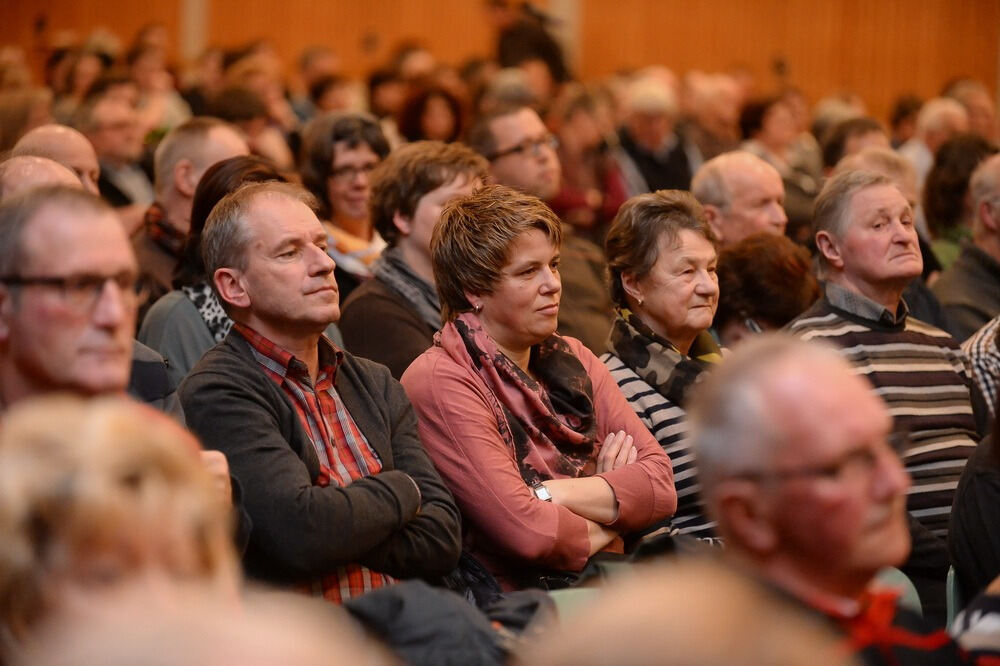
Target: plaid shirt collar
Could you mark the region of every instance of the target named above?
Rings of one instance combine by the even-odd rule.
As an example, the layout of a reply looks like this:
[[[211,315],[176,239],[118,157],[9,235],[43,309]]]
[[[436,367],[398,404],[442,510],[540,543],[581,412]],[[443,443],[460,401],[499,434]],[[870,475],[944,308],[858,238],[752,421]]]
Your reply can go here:
[[[257,361],[271,372],[283,378],[287,378],[309,384],[310,380],[306,364],[289,352],[248,326],[240,323],[234,323],[233,328],[249,343]],[[335,382],[337,370],[343,361],[344,354],[324,335],[319,339],[319,370],[316,378],[328,378],[331,382]]]
[[[908,314],[908,306],[901,298],[896,313],[892,313],[888,309],[863,295],[845,288],[835,283],[827,281],[825,286],[826,296],[831,305],[835,307],[860,317],[888,325],[896,325],[904,322]]]

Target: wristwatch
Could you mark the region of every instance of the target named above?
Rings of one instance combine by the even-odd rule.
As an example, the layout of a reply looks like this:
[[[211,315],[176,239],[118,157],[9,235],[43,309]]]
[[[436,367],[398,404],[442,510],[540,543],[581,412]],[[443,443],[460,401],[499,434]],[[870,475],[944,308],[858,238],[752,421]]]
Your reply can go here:
[[[540,482],[535,484],[532,488],[534,493],[537,498],[543,501],[550,502],[552,501],[552,496],[548,489]]]

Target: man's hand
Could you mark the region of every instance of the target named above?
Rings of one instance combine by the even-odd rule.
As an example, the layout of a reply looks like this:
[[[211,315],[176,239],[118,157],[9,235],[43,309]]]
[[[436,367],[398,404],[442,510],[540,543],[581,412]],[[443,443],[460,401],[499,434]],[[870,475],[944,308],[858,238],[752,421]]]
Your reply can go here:
[[[635,462],[637,458],[637,450],[633,443],[633,437],[622,430],[607,436],[601,448],[597,462],[597,474],[604,473]]]
[[[232,489],[228,462],[225,456],[222,452],[215,450],[202,450],[200,454],[202,464],[211,477],[213,485],[217,491],[220,499],[226,507],[232,507]]]

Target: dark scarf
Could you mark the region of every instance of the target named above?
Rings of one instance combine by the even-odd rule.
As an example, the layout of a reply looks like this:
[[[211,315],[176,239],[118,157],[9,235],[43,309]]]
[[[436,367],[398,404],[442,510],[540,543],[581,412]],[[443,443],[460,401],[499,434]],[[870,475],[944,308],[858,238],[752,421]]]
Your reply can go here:
[[[166,218],[164,208],[158,203],[154,202],[147,210],[144,216],[144,226],[147,234],[156,245],[169,255],[179,258],[182,252],[187,235],[171,226]]]
[[[532,348],[529,366],[538,381],[524,373],[514,362],[501,352],[483,328],[477,315],[466,312],[443,327],[434,340],[452,359],[464,366],[471,366],[486,386],[502,439],[514,453],[521,476],[528,485],[555,478],[591,476],[597,468],[594,459],[596,423],[592,384],[582,364],[562,338],[557,335],[550,336]]]
[[[609,348],[621,361],[661,395],[676,405],[684,407],[690,389],[698,380],[702,372],[721,360],[720,349],[708,331],[700,333],[693,342],[688,356],[684,355],[671,343],[654,332],[636,315],[627,309],[619,309],[610,334]]]
[[[420,317],[435,331],[441,327],[441,317],[440,302],[435,287],[415,274],[403,260],[401,252],[395,246],[383,251],[373,268],[374,276],[405,299],[417,312]]]
[[[227,315],[219,302],[214,290],[205,282],[201,282],[194,285],[182,287],[182,291],[195,307],[211,333],[215,342],[221,342],[228,334],[233,325],[233,321]]]

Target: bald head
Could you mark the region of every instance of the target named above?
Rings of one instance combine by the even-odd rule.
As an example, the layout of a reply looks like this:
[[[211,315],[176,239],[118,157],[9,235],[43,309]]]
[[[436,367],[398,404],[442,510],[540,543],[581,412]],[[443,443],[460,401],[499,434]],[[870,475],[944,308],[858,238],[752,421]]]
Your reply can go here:
[[[97,183],[100,173],[100,169],[95,151],[89,140],[79,131],[64,125],[48,124],[31,130],[20,139],[12,150],[12,155],[44,157],[57,162],[73,171],[85,189],[95,195],[99,194]]]
[[[722,154],[703,164],[692,179],[691,191],[705,208],[707,221],[723,245],[731,245],[750,235],[761,232],[783,234],[788,219],[783,208],[785,192],[781,176],[774,167],[758,157],[746,151],[733,151]]]
[[[32,156],[17,156],[0,163],[0,201],[24,192],[46,186],[64,185],[78,189],[82,187],[81,182],[71,170],[57,162],[47,158]]]

